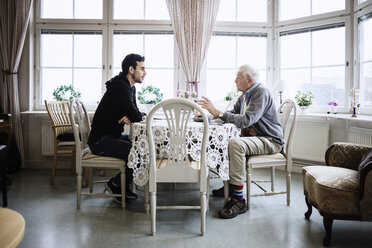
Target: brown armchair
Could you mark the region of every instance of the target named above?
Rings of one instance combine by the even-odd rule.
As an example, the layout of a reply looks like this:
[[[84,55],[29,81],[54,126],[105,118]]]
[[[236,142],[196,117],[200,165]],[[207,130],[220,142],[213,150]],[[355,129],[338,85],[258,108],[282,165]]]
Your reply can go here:
[[[349,220],[372,221],[372,165],[371,161],[367,166],[360,166],[363,157],[372,151],[372,147],[368,146],[346,143],[333,143],[327,150],[325,156],[326,166],[307,166],[302,169],[305,199],[308,209],[304,218],[309,219],[312,212],[312,207],[315,207],[323,218],[323,222],[326,233],[323,242],[323,246],[329,246],[331,240],[331,236],[333,220]]]

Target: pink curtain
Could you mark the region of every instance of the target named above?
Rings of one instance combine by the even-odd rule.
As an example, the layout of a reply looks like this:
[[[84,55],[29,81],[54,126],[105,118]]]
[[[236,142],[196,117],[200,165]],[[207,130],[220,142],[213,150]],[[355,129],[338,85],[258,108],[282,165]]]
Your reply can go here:
[[[12,125],[16,141],[21,157],[22,163],[22,167],[24,167],[24,152],[22,126],[20,112],[20,107],[18,91],[18,70],[24,43],[29,20],[30,12],[33,0],[0,0],[0,45],[0,68],[2,72],[2,78],[0,84],[0,96],[1,100],[0,105],[2,110],[6,113],[11,113],[13,122]]]
[[[167,6],[169,11],[176,40],[180,56],[182,67],[187,80],[186,85],[187,90],[195,91],[198,95],[198,85],[200,78],[200,74],[207,51],[214,26],[220,0],[166,0]]]

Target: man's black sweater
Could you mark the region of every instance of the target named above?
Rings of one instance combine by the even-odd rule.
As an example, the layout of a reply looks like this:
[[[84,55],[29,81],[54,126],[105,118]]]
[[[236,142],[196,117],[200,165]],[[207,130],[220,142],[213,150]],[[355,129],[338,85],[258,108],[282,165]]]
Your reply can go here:
[[[139,111],[136,102],[136,90],[134,86],[132,87],[124,74],[122,72],[110,80],[106,84],[106,91],[99,104],[94,115],[90,135],[87,144],[92,145],[97,142],[103,137],[107,135],[119,138],[123,131],[124,124],[119,124],[118,122],[122,117],[126,116],[133,122],[137,122],[141,121],[144,114]]]

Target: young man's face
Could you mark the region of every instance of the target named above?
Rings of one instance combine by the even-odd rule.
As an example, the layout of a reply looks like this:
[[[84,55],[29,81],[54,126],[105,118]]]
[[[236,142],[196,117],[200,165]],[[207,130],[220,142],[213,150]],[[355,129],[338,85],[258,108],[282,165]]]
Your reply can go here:
[[[133,79],[135,83],[142,83],[143,80],[146,75],[146,72],[144,62],[138,62],[137,60],[137,65],[135,70],[131,73]]]

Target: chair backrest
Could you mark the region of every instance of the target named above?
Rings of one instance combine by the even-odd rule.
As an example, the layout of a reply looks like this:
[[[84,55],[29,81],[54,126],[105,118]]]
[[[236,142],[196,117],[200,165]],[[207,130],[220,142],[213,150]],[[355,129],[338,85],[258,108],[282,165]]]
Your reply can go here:
[[[280,106],[278,110],[279,119],[282,125],[283,129],[283,136],[286,137],[286,143],[284,149],[284,154],[287,158],[291,160],[292,158],[291,147],[292,149],[293,136],[297,120],[296,106],[294,102],[290,99],[286,99]],[[292,111],[293,111],[293,119],[292,123],[288,126],[288,121]]]
[[[73,99],[70,106],[70,114],[71,122],[75,124],[73,125],[72,126],[76,147],[76,160],[81,159],[82,154],[84,151],[88,146],[87,141],[88,143],[88,139],[90,132],[91,129],[89,116],[84,105],[81,101],[77,99]],[[81,142],[76,142],[79,141]]]
[[[52,123],[52,127],[54,131],[55,138],[60,134],[72,128],[71,123],[69,112],[71,103],[70,101],[49,101],[45,100],[45,104],[47,111]]]
[[[182,98],[173,98],[164,101],[156,105],[150,112],[147,118],[147,122],[146,131],[149,142],[150,154],[150,188],[151,186],[152,175],[154,175],[156,170],[156,157],[155,144],[152,130],[153,120],[155,112],[162,109],[167,121],[169,132],[169,148],[168,161],[166,167],[173,166],[187,166],[191,168],[188,154],[187,153],[187,145],[186,140],[187,128],[191,118],[194,114],[193,110],[195,109],[202,115],[203,123],[203,134],[201,146],[200,171],[201,169],[200,177],[202,178],[206,176],[206,150],[208,139],[208,119],[205,113],[200,106],[193,102]]]
[[[233,107],[236,103],[239,98],[240,97],[236,97],[232,99],[226,106],[224,110],[224,112],[225,112],[232,109]]]

